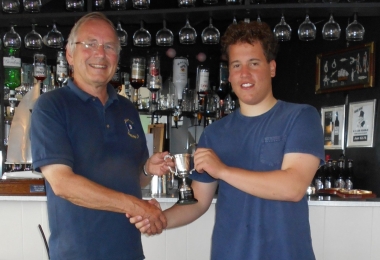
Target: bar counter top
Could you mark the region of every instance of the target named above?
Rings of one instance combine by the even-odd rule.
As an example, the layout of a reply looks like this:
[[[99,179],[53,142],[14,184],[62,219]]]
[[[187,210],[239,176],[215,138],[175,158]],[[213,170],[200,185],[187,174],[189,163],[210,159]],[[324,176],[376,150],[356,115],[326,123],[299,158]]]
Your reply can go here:
[[[348,207],[352,206],[371,207],[380,207],[380,198],[354,199],[345,198],[341,198],[337,196],[324,196],[312,195],[307,197],[309,206],[339,206]],[[151,193],[147,190],[143,190],[143,199],[149,199],[154,198],[161,203],[173,203],[177,202],[178,198],[178,193],[161,195],[159,196],[149,194]],[[0,196],[0,201],[45,201],[47,200],[46,196]],[[217,195],[216,194],[212,202],[212,203],[216,203],[217,199]]]

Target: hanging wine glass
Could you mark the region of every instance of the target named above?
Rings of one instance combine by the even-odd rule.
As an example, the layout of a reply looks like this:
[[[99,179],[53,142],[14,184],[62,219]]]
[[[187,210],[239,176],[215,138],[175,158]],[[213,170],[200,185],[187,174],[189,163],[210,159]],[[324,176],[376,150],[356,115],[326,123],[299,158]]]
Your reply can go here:
[[[171,30],[167,29],[166,26],[166,20],[163,20],[163,28],[159,30],[156,34],[156,44],[159,46],[172,46],[174,41],[174,36]]]
[[[131,71],[129,81],[130,79],[130,85],[134,88],[133,101],[133,102],[137,108],[138,107],[139,101],[139,91],[140,87],[144,86],[145,81],[145,77],[146,61],[144,57],[133,57],[131,60]]]
[[[35,25],[37,24],[32,24],[32,31],[31,31],[25,35],[24,40],[24,42],[25,48],[30,49],[42,49],[43,45],[43,43],[41,35],[35,31]]]
[[[338,23],[335,22],[332,14],[330,14],[330,16],[329,21],[324,24],[322,31],[322,35],[324,40],[338,40],[340,37],[341,29]]]
[[[203,30],[201,36],[203,45],[204,44],[218,44],[220,39],[220,34],[219,30],[215,27],[213,26],[212,22],[212,18],[210,18],[209,21],[209,26],[207,27]]]
[[[306,15],[305,21],[299,26],[298,33],[299,39],[303,41],[310,41],[315,39],[316,37],[316,26],[310,21],[309,16],[310,15]]]
[[[6,13],[18,13],[20,9],[20,1],[18,0],[2,0],[2,10]]]
[[[61,48],[63,47],[64,39],[62,33],[59,31],[58,31],[55,23],[53,23],[53,26],[51,32],[50,30],[46,36],[46,42],[44,42],[48,47],[55,48]]]
[[[195,44],[197,35],[196,30],[190,25],[189,20],[190,19],[186,18],[186,22],[185,26],[180,29],[179,34],[179,40],[181,44]]]
[[[3,39],[3,43],[5,48],[13,48],[17,49],[21,48],[21,38],[19,34],[14,30],[14,25],[11,25],[10,27],[10,31],[4,34]]]
[[[292,31],[291,27],[287,24],[285,20],[284,15],[283,16],[282,14],[280,23],[277,24],[274,29],[274,34],[278,41],[289,41],[291,38],[291,31]]]
[[[40,12],[40,7],[41,9],[42,4],[41,0],[23,0],[23,4],[24,8],[25,11],[34,13],[36,12]]]
[[[127,0],[111,0],[109,1],[111,9],[116,10],[125,10],[126,8]]]
[[[346,31],[346,40],[349,41],[362,41],[364,37],[365,31],[364,27],[357,21],[357,13],[355,13],[354,16],[354,21],[347,26]]]
[[[178,6],[182,8],[194,7],[195,6],[196,0],[178,0]]]
[[[127,42],[128,36],[127,32],[121,27],[121,25],[120,21],[119,21],[116,28],[116,32],[117,32],[121,47],[122,46],[127,46]]]
[[[141,19],[140,25],[140,29],[135,32],[133,36],[133,42],[135,46],[142,47],[147,47],[151,45],[151,35],[148,30],[144,29],[143,22]]]

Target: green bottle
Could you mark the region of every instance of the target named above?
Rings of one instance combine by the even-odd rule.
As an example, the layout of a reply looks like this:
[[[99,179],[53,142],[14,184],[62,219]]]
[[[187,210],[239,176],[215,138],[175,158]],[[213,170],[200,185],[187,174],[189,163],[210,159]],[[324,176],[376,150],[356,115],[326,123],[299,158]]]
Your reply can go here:
[[[4,88],[9,91],[9,93],[14,95],[15,89],[21,85],[21,60],[19,57],[19,49],[11,48],[5,48],[4,51],[3,61],[4,71]]]

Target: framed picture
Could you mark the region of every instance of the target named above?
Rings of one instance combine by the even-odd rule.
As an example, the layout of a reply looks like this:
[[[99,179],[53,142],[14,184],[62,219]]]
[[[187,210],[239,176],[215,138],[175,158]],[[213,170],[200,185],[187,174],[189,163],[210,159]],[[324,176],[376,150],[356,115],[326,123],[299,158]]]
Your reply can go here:
[[[321,116],[324,138],[324,149],[343,149],[344,142],[345,124],[345,105],[341,105],[339,106],[325,107],[321,108]]]
[[[369,43],[360,45],[332,52],[317,55],[316,64],[316,94],[329,92],[340,91],[362,88],[373,87],[375,78],[375,45],[373,41]]]
[[[349,106],[348,129],[347,143],[347,147],[373,147],[374,131],[375,108],[376,104],[376,99],[366,101],[350,103]]]

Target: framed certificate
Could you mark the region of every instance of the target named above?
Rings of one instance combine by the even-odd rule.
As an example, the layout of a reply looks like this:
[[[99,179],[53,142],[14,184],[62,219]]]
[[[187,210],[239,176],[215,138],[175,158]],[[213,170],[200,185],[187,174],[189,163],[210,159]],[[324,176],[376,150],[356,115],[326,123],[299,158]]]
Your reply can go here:
[[[340,106],[324,107],[321,108],[321,116],[324,138],[324,149],[343,149],[344,142],[345,124],[345,105],[338,105]]]
[[[376,99],[372,100],[358,102],[354,102],[349,104],[348,130],[347,142],[347,147],[373,147],[374,131],[375,108],[376,104]]]

